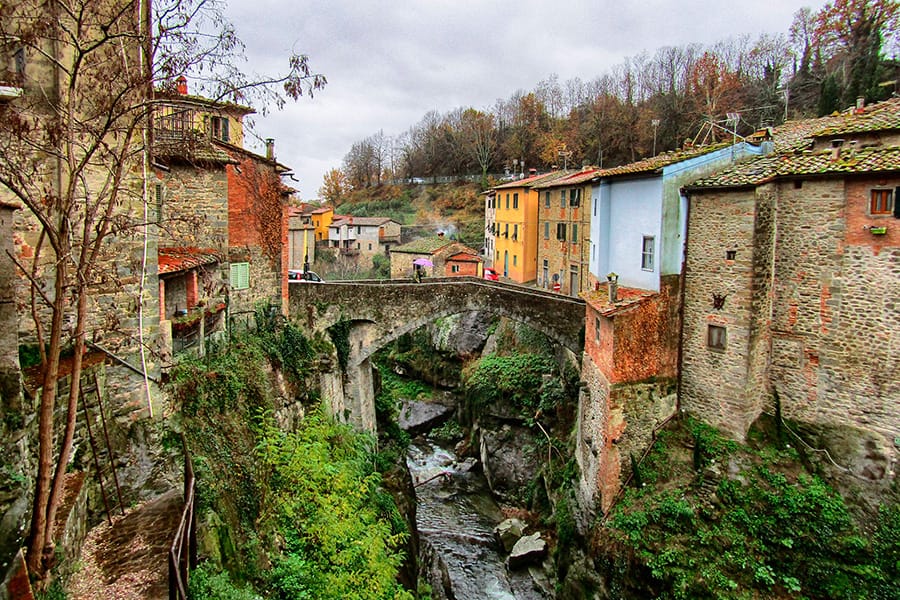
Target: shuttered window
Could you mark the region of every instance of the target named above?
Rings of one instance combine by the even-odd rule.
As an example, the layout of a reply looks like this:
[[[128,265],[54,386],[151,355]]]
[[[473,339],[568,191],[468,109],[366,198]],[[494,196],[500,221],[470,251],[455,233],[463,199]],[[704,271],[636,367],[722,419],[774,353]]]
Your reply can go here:
[[[245,262],[241,263],[231,263],[230,268],[230,280],[232,289],[245,289],[249,288],[249,263]]]

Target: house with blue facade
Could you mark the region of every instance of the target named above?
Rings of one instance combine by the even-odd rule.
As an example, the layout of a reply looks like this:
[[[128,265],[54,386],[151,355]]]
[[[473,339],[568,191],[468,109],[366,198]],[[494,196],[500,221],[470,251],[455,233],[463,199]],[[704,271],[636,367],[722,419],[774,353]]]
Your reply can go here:
[[[683,186],[746,158],[764,154],[766,143],[755,144],[748,141],[733,145],[729,143],[664,153],[641,161],[610,169],[603,169],[594,181],[592,200],[590,271],[595,281],[605,282],[609,273],[617,273],[620,286],[660,292],[662,279],[667,276],[680,274],[685,240],[687,201],[680,191]]]
[[[631,454],[639,454],[648,444],[655,428],[675,412],[679,356],[681,271],[686,241],[687,203],[681,188],[744,159],[766,153],[770,144],[763,133],[753,141],[687,148],[618,167],[596,170],[591,180],[589,213],[590,233],[588,290],[579,294],[586,300],[585,351],[582,363],[582,379],[587,383],[580,398],[576,455],[583,477],[578,487],[582,505],[606,510],[618,491]]]

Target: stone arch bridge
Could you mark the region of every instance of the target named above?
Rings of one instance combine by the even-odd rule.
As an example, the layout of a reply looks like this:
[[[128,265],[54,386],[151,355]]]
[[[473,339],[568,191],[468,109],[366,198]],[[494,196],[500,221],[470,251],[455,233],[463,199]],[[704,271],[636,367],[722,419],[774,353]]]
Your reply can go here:
[[[310,333],[323,332],[339,322],[348,322],[350,351],[340,394],[347,404],[331,407],[338,413],[342,413],[360,429],[374,430],[375,422],[371,356],[378,350],[402,335],[443,317],[473,311],[480,311],[525,323],[578,354],[582,352],[585,311],[585,304],[583,300],[528,287],[484,280],[472,277],[433,278],[421,283],[405,280],[371,280],[330,282],[322,284],[290,283],[290,317]]]

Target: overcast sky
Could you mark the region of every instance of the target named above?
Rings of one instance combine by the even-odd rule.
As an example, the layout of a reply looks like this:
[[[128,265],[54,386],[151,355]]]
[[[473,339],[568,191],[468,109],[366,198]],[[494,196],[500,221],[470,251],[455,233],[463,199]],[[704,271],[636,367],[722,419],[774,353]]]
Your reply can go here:
[[[796,11],[805,5],[817,11],[825,0],[577,0],[499,2],[494,0],[316,0],[296,3],[283,0],[228,0],[227,13],[247,47],[249,70],[260,73],[284,72],[290,51],[309,55],[312,69],[325,75],[329,84],[312,99],[306,98],[256,119],[256,135],[275,138],[277,160],[293,168],[302,200],[316,199],[325,172],[340,166],[351,145],[381,130],[388,136],[398,135],[417,123],[431,109],[443,114],[459,106],[487,109],[519,90],[531,91],[538,82],[556,73],[561,83],[575,77],[589,81],[644,50],[652,55],[658,47],[696,43],[709,44],[748,33],[754,40],[760,33],[787,33]],[[262,142],[248,138],[245,145],[262,153]]]

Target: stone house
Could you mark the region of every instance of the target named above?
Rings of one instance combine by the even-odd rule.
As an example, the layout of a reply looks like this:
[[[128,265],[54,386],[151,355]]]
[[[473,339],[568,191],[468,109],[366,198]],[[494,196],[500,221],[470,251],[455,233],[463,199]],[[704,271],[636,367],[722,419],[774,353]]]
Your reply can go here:
[[[370,258],[376,255],[388,253],[390,248],[400,243],[401,225],[392,219],[385,217],[336,216],[328,228],[328,247],[336,249],[340,254],[351,256],[359,255]]]
[[[600,170],[593,167],[586,167],[580,171],[537,183],[533,187],[540,195],[538,206],[538,218],[537,285],[546,289],[553,289],[567,295],[576,296],[588,287],[591,214],[590,201],[593,180]]]
[[[118,441],[133,435],[141,438],[149,417],[159,414],[162,402],[157,385],[159,368],[155,353],[158,319],[156,287],[156,233],[144,210],[148,197],[143,170],[147,96],[139,65],[147,64],[138,40],[148,17],[126,2],[108,1],[76,28],[68,15],[31,0],[11,3],[2,18],[5,36],[0,42],[0,105],[3,115],[0,138],[0,290],[0,325],[4,332],[0,355],[0,453],[10,476],[0,483],[0,581],[4,581],[12,557],[8,553],[19,549],[27,532],[38,470],[39,428],[46,427],[55,442],[41,448],[57,459],[70,389],[74,392],[73,367],[81,366],[80,388],[91,404],[76,416],[73,448],[88,449],[84,423],[98,421],[101,414],[111,422],[111,442],[98,449],[110,456]],[[61,352],[58,371],[42,369],[38,348],[47,343],[57,312],[62,348],[74,343],[77,313],[75,298],[80,282],[85,282],[84,340],[86,348],[77,361]],[[97,473],[81,473],[65,479],[81,481],[70,488],[83,510],[59,511],[59,531],[85,530],[87,510],[98,505]],[[127,468],[134,456],[117,446],[122,493],[130,502],[145,499],[152,491]],[[96,42],[100,28],[118,32],[117,43],[93,48],[97,60],[77,61],[73,45]],[[19,12],[45,15],[70,34],[51,39]],[[62,534],[52,540],[65,558],[75,557],[83,536]],[[57,412],[42,420],[40,410],[54,387]],[[58,571],[64,578],[76,560],[61,560]],[[90,472],[93,468],[76,459],[68,466]],[[64,244],[50,242],[54,232],[61,232]],[[74,207],[64,220],[60,206]],[[74,226],[67,230],[56,225],[64,221]],[[97,219],[82,229],[88,215]],[[61,293],[52,293],[57,282]]]
[[[161,329],[165,340],[169,330],[176,348],[185,346],[182,336],[196,337],[198,328],[205,323],[212,326],[203,332],[208,335],[225,326],[225,320],[209,318],[227,308],[229,317],[247,319],[259,302],[269,302],[283,309],[287,298],[287,266],[289,259],[287,201],[293,191],[281,183],[280,176],[288,173],[289,169],[275,160],[273,142],[267,140],[267,156],[261,156],[243,148],[243,117],[252,112],[250,108],[188,95],[186,82],[180,77],[176,93],[161,96],[154,128],[154,182],[161,257],[166,269],[160,269]],[[193,323],[193,328],[184,328],[184,322]],[[189,294],[182,293],[181,288],[194,291]]]
[[[900,435],[900,379],[898,375],[900,327],[896,301],[900,294],[900,214],[897,204],[900,180],[900,98],[826,118],[786,124],[775,130],[776,153],[728,169],[687,187],[689,211],[685,274],[681,408],[743,439],[759,415],[780,413],[803,427],[805,443],[828,450],[833,460],[857,477],[887,486],[895,473]]]
[[[537,279],[538,241],[539,233],[538,210],[539,195],[538,184],[546,183],[566,175],[566,171],[555,171],[539,175],[535,174],[523,179],[496,186],[488,194],[486,202],[486,248],[490,251],[491,261],[500,275],[516,283],[526,283],[533,282]]]
[[[445,236],[441,233],[437,235],[418,239],[390,249],[390,265],[391,279],[400,279],[413,278],[415,274],[414,260],[423,259],[430,261],[434,265],[422,267],[423,276],[429,277],[474,275],[481,276],[481,266],[482,262],[477,251]]]

